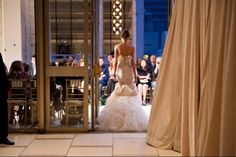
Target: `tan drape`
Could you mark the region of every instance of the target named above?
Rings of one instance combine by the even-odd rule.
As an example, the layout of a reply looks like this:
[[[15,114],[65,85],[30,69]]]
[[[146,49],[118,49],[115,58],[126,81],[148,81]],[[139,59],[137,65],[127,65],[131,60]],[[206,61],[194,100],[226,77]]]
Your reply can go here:
[[[158,87],[153,99],[148,131],[147,136],[147,142],[152,145],[164,149],[173,149],[179,151],[184,155],[236,155],[236,131],[235,127],[236,123],[236,60],[236,0],[176,0],[174,10],[171,21],[158,80]]]

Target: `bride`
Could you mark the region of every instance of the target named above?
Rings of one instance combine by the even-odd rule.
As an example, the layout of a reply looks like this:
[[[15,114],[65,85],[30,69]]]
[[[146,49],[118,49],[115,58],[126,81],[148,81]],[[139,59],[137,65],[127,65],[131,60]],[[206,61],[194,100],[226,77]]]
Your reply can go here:
[[[121,40],[122,42],[114,47],[114,55],[115,59],[114,64],[114,78],[118,80],[115,88],[111,95],[107,98],[106,105],[102,111],[100,116],[98,118],[99,125],[98,128],[99,130],[108,131],[143,131],[147,130],[148,120],[147,116],[141,106],[142,101],[140,96],[138,93],[136,85],[136,71],[134,57],[134,47],[130,46],[127,42],[131,34],[125,29],[121,34]]]

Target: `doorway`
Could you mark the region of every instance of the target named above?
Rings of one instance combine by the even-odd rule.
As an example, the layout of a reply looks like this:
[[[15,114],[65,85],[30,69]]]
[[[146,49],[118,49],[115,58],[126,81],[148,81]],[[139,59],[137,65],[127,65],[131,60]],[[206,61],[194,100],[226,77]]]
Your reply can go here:
[[[75,132],[86,131],[95,129],[95,122],[98,111],[98,86],[96,74],[96,67],[98,55],[98,21],[98,1],[94,0],[37,0],[35,6],[36,21],[37,53],[38,84],[38,102],[39,106],[38,110],[39,120],[39,129],[43,131],[52,132]]]
[[[36,2],[36,30],[39,55],[38,54],[39,62],[38,68],[39,70],[39,95],[40,99],[39,116],[40,130],[48,132],[82,132],[94,129],[96,108],[95,103],[97,100],[96,87],[96,78],[94,72],[96,61],[96,54],[94,54],[95,41],[93,33],[95,28],[94,24],[94,5],[95,1],[91,0],[41,0]]]

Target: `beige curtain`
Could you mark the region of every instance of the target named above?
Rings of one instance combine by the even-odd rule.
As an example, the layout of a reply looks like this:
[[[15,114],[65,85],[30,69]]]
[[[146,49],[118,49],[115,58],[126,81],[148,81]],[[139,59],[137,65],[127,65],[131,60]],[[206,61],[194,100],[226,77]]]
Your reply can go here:
[[[147,136],[147,142],[151,145],[164,149],[173,149],[179,151],[184,155],[236,155],[236,107],[236,12],[236,0],[176,0],[174,10],[171,21],[158,80],[158,87],[153,99],[148,131]]]

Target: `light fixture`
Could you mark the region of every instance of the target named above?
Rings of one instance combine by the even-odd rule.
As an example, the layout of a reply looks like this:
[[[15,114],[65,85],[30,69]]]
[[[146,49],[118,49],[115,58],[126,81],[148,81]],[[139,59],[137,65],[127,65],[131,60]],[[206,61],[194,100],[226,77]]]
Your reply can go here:
[[[114,34],[119,35],[122,30],[123,26],[123,0],[112,0],[112,27],[113,33],[116,33]]]

